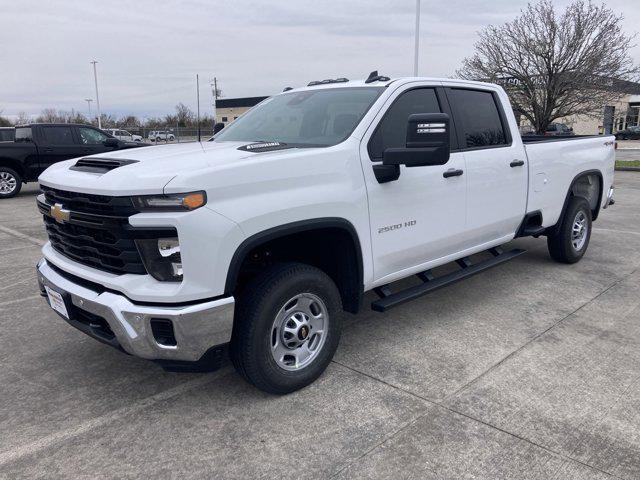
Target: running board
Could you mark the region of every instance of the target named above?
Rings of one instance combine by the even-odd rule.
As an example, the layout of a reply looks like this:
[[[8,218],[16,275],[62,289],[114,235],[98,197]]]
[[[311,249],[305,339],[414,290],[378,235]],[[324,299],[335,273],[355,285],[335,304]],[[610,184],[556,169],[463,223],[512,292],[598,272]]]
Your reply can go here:
[[[496,247],[488,250],[494,257],[474,264],[466,257],[456,260],[461,269],[437,278],[433,276],[430,270],[418,273],[417,275],[423,283],[395,293],[392,292],[388,284],[374,289],[375,293],[381,298],[371,303],[371,307],[374,311],[383,312],[389,309],[456,282],[481,272],[510,260],[524,253],[524,249],[515,249],[504,253],[500,247]]]

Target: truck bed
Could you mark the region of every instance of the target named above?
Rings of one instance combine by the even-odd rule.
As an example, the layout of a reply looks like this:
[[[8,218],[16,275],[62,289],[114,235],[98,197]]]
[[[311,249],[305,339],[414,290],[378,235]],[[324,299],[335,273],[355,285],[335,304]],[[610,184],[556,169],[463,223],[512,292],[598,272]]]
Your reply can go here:
[[[553,226],[558,220],[562,210],[567,192],[567,188],[579,174],[593,170],[603,172],[603,189],[610,186],[613,178],[615,158],[615,138],[611,136],[578,136],[564,137],[527,136],[522,137],[529,164],[529,181],[527,209],[528,213],[539,211],[543,212],[543,227]],[[595,209],[597,205],[591,205]]]

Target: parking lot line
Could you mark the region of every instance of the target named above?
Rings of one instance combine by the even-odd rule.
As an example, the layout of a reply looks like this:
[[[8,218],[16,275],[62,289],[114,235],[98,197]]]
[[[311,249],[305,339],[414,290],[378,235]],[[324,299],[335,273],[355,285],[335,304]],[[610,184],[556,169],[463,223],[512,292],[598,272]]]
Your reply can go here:
[[[24,234],[23,233],[8,227],[0,225],[0,231],[16,237],[27,241],[35,245],[40,246],[45,246],[46,241]]]
[[[202,387],[231,372],[231,367],[227,366],[211,374],[204,375],[164,391],[138,401],[130,405],[89,420],[73,427],[55,432],[30,443],[17,446],[7,451],[0,453],[0,467],[4,466],[25,456],[33,454],[46,449],[59,442],[76,437],[101,426],[111,423],[162,401],[168,400],[179,395],[199,387]]]

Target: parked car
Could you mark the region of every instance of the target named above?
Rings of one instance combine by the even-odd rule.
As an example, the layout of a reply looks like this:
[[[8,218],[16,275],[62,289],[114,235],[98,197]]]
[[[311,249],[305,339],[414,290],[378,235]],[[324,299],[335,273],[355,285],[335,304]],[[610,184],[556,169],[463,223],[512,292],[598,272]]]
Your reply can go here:
[[[175,140],[175,138],[174,134],[168,131],[151,131],[148,135],[148,139],[153,142],[163,141],[167,141],[171,142]]]
[[[628,128],[619,131],[615,133],[615,138],[618,140],[635,140],[640,139],[640,126],[629,126]]]
[[[117,139],[124,141],[133,141],[140,142],[143,140],[142,136],[133,134],[125,130],[121,129],[102,129],[107,133]]]
[[[547,136],[571,136],[575,135],[572,127],[568,127],[565,123],[551,123],[547,128],[544,135]]]
[[[92,126],[71,124],[32,124],[15,127],[15,141],[0,143],[0,199],[16,196],[21,189],[23,183],[35,181],[45,169],[55,163],[72,158],[141,146],[138,142],[124,142],[115,138]]]
[[[365,81],[324,81],[284,92],[255,107],[202,145],[186,143],[164,151],[151,149],[112,153],[54,164],[39,177],[43,193],[37,200],[49,237],[37,269],[41,292],[53,309],[70,324],[102,342],[158,363],[168,370],[216,369],[229,351],[233,363],[243,377],[264,391],[281,394],[307,386],[322,374],[338,348],[343,312],[358,313],[368,290],[378,296],[369,307],[381,312],[521,255],[522,249],[502,250],[515,237],[546,236],[550,257],[564,263],[578,262],[587,251],[594,221],[613,200],[614,136],[521,139],[507,94],[498,85],[460,80],[409,78],[391,80],[375,74]],[[431,269],[455,261],[459,269],[435,277]],[[394,282],[415,275],[417,282]]]
[[[15,128],[13,127],[0,127],[0,142],[13,142],[15,137]]]

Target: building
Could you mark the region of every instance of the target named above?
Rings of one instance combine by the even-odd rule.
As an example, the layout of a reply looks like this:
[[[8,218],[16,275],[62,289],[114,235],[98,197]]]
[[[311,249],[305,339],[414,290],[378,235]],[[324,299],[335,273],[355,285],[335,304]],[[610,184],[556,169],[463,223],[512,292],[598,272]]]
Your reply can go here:
[[[216,123],[222,123],[226,125],[232,122],[249,109],[268,98],[269,97],[263,96],[261,97],[227,98],[219,99],[216,102]]]
[[[611,104],[603,105],[598,113],[594,115],[574,115],[553,120],[557,123],[563,123],[572,128],[576,135],[593,135],[607,133],[614,133],[627,127],[640,125],[640,83],[610,78],[603,78],[602,83],[603,88],[617,93],[619,97]],[[502,78],[496,82],[501,84],[507,92],[519,82],[512,78]],[[526,132],[531,131],[531,126],[527,120],[516,112],[516,114],[521,131]]]
[[[610,80],[610,87],[615,91],[620,93],[618,100],[609,105],[603,105],[601,114],[597,117],[587,116],[572,116],[557,120],[558,122],[564,123],[573,128],[574,132],[578,135],[590,135],[608,133],[613,133],[631,126],[636,126],[640,125],[640,83],[617,80]]]

